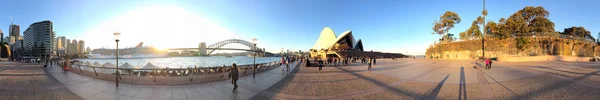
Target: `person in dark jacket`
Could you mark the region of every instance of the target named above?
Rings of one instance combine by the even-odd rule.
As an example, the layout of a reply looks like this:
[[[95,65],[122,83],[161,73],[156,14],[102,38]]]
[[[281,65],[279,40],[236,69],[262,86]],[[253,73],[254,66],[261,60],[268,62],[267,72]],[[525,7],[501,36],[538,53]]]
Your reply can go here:
[[[319,58],[317,62],[319,66],[319,72],[323,71],[322,70],[323,64],[323,60]]]
[[[229,76],[232,80],[232,85],[233,83],[234,87],[232,91],[232,92],[236,90],[238,86],[237,83],[237,81],[239,77],[239,70],[234,62],[232,65],[232,68],[229,74]]]

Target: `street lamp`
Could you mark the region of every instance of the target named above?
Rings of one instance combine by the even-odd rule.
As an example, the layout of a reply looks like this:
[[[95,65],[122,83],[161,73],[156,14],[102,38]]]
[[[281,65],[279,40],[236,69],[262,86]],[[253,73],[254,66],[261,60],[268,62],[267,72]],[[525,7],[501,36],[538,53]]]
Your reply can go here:
[[[257,47],[256,46],[258,42],[259,41],[255,38],[253,38],[252,41],[254,47],[253,48],[253,56],[254,54],[253,59],[253,77],[255,77],[255,73],[256,69],[257,65],[256,67],[256,55],[257,57],[256,53]]]
[[[114,33],[113,33],[115,37],[116,45],[116,87],[120,86],[119,85],[119,77],[120,75],[118,69],[119,71],[118,66],[119,66],[118,61],[119,52],[118,43],[120,41],[119,39],[119,35],[122,33],[116,32]]]

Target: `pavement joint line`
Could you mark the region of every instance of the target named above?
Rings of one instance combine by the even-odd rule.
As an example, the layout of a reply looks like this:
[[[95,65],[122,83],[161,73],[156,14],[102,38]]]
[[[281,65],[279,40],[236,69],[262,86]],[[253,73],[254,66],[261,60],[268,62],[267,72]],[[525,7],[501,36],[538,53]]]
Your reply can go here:
[[[531,71],[535,73],[541,73],[543,75],[546,75],[554,77],[565,81],[569,81],[577,84],[582,85],[589,87],[596,88],[600,88],[600,86],[596,85],[594,85],[586,83],[579,81],[574,80],[564,76],[556,75],[554,75],[559,73],[555,73],[543,71],[536,70],[532,68],[526,67],[515,67],[517,68],[526,70]],[[600,69],[599,69],[594,72],[599,72],[600,70]],[[511,65],[516,65],[514,64],[508,64]],[[537,76],[541,76],[542,75],[537,75]]]
[[[480,63],[476,62],[479,68],[476,70],[480,89],[481,89],[480,95],[482,96],[482,99],[491,100],[496,100],[496,97],[491,88],[489,85],[490,85],[486,77],[485,76],[486,73],[483,70],[482,72],[483,68],[478,64]]]
[[[300,96],[292,95],[281,93],[275,93],[267,90],[263,91],[262,90],[259,94],[263,96],[271,97],[279,99],[335,99],[339,100],[348,99],[356,97],[363,96],[376,93],[394,88],[394,87],[391,86],[395,86],[403,84],[407,82],[411,82],[416,79],[422,77],[422,75],[428,74],[429,73],[437,69],[444,67],[453,62],[454,61],[449,61],[449,62],[443,65],[429,70],[425,72],[413,77],[408,79],[409,80],[401,80],[390,83],[388,86],[381,87],[381,86],[374,88],[366,90],[348,93],[332,96]],[[314,73],[317,74],[319,73]],[[372,73],[375,74],[377,73]],[[381,74],[376,74],[379,75]]]

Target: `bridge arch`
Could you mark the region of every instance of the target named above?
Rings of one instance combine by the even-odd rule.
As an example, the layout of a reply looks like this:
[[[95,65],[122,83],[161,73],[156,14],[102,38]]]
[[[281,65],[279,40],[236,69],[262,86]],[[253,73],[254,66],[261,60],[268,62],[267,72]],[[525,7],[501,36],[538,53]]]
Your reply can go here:
[[[206,47],[209,48],[214,48],[216,49],[207,50],[207,54],[209,55],[213,53],[213,52],[226,45],[234,43],[241,44],[248,47],[252,49],[253,47],[254,49],[252,50],[262,50],[257,48],[259,47],[254,48],[254,44],[250,42],[244,40],[238,39],[230,39],[222,41],[221,41],[210,45]]]

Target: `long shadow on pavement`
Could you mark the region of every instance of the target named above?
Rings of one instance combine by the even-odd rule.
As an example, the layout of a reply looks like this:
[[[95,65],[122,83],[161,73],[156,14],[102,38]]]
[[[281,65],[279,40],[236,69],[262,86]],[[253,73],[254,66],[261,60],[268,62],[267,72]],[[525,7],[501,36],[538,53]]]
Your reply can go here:
[[[397,88],[394,87],[384,83],[368,77],[350,71],[342,68],[337,68],[351,74],[362,79],[364,79],[372,83],[373,83],[378,86],[385,88],[387,90],[391,90],[396,93],[399,94],[403,94],[407,96],[409,96],[413,98],[422,98],[422,96],[418,94],[413,93]]]
[[[432,91],[428,96],[427,100],[435,100],[441,89],[445,82],[449,76],[449,73],[443,80],[438,83],[438,84]]]
[[[594,73],[599,73],[600,71],[600,70],[596,70],[598,71],[591,72],[582,76],[574,78],[575,79],[569,80],[563,80],[559,82],[555,83],[551,85],[545,86],[537,90],[529,91],[525,93],[520,93],[523,95],[520,95],[526,99],[532,99],[527,97],[532,97],[549,92],[553,90],[559,89],[570,85],[574,83],[576,83],[576,81],[578,81],[594,75],[596,74]],[[562,76],[567,76],[565,75],[559,74],[550,72],[540,71],[542,72],[555,75]],[[519,98],[514,98],[514,97],[510,99],[521,99]]]
[[[464,66],[461,66],[460,77],[459,87],[459,91],[458,100],[467,100],[466,83],[464,71]]]

